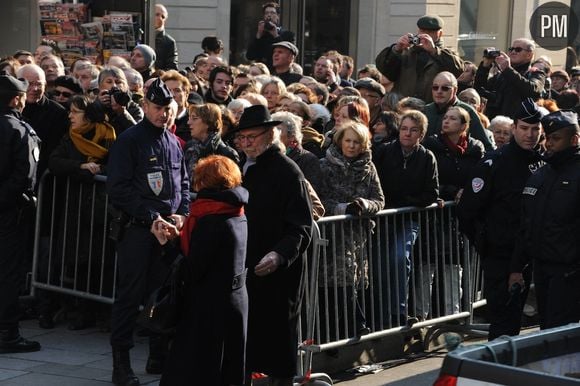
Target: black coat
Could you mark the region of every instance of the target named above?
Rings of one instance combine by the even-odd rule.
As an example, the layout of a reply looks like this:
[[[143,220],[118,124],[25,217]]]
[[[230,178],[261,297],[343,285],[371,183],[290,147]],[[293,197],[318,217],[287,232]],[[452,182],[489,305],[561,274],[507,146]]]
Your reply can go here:
[[[488,153],[473,169],[467,182],[457,208],[460,229],[479,249],[485,259],[510,261],[513,251],[517,230],[520,224],[521,193],[529,176],[544,164],[539,153],[522,149],[513,139],[510,143],[493,152]]]
[[[280,153],[279,148],[273,145],[257,158],[255,164],[248,167],[243,178],[243,186],[249,190],[250,198],[246,211],[248,222],[248,251],[247,255],[249,308],[247,361],[249,370],[261,372],[278,377],[292,377],[296,371],[298,338],[297,333],[297,318],[300,308],[303,292],[305,266],[306,262],[302,254],[308,246],[311,237],[312,213],[308,192],[303,174],[295,163]],[[285,261],[271,274],[261,277],[255,275],[254,268],[263,257],[272,250],[279,253]]]
[[[465,184],[471,170],[484,155],[485,151],[483,144],[479,141],[472,138],[468,138],[468,145],[465,153],[461,154],[453,153],[438,134],[425,139],[422,144],[428,149],[432,151],[437,161],[440,197],[445,200],[453,200],[458,192]]]
[[[397,140],[390,143],[381,145],[377,148],[373,159],[378,173],[385,199],[385,208],[395,208],[409,206],[428,206],[437,200],[439,187],[437,164],[433,153],[421,145],[405,160],[401,149],[400,142]]]
[[[27,103],[22,113],[22,116],[26,122],[30,124],[42,142],[37,170],[38,181],[48,166],[48,161],[51,153],[59,144],[63,136],[66,134],[70,124],[66,110],[62,105],[43,96],[39,103],[31,104]]]
[[[156,59],[154,67],[158,70],[163,70],[165,71],[173,69],[177,71],[179,62],[178,57],[178,52],[175,40],[171,36],[167,34],[165,30],[160,31],[156,31],[155,42]]]
[[[518,244],[512,265],[512,272],[522,272],[523,267],[529,259],[542,263],[543,269],[548,270],[552,269],[556,272],[567,272],[580,269],[580,245],[577,238],[580,233],[580,149],[576,147],[556,153],[551,157],[546,159],[547,163],[529,178],[523,190],[522,201],[523,207],[521,230],[518,240]]]
[[[323,181],[322,173],[318,157],[309,151],[302,148],[292,148],[286,155],[295,162],[303,173],[305,178],[310,182],[316,192],[320,194]]]
[[[186,285],[183,311],[160,384],[172,386],[188,386],[194,384],[212,386],[218,386],[243,383],[245,372],[245,352],[248,308],[248,298],[245,283],[245,267],[247,232],[247,221],[245,216],[235,216],[224,214],[213,214],[199,218],[191,234],[189,254],[185,260],[184,269]],[[231,190],[219,192],[203,191],[198,192],[198,198],[208,198],[236,205],[247,203],[248,193],[242,186]],[[177,255],[179,249],[169,246],[165,248],[166,254]]]
[[[21,202],[22,194],[30,192],[34,188],[36,177],[36,171],[39,147],[39,143],[38,138],[30,126],[23,121],[21,115],[18,111],[7,108],[2,108],[0,112],[0,212],[17,207]]]
[[[510,67],[490,78],[488,78],[491,67],[479,66],[476,73],[474,85],[480,95],[488,99],[488,101],[485,113],[490,120],[499,114],[513,118],[520,108],[521,102],[527,98],[538,100],[544,91],[544,87],[546,75],[541,71],[530,71],[530,63],[524,63],[513,67]]]
[[[272,44],[283,41],[288,41],[294,44],[296,43],[295,33],[285,30],[278,26],[278,37],[274,38],[271,34],[264,30],[262,37],[258,39],[254,36],[248,47],[246,54],[246,58],[252,61],[265,63],[270,68],[272,68],[272,59],[273,49]]]

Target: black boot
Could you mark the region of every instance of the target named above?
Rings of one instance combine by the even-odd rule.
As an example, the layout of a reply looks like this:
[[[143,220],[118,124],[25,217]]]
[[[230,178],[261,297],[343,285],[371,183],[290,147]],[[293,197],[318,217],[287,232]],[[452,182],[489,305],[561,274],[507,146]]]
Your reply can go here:
[[[129,350],[119,350],[113,349],[113,369],[112,382],[117,386],[139,386],[140,384],[139,379],[135,375],[131,367],[130,361]]]
[[[4,330],[0,330],[0,354],[9,353],[31,352],[38,351],[42,348],[39,343],[35,341],[30,341],[23,338],[20,334],[17,327],[13,328]]]
[[[167,338],[163,336],[156,335],[149,337],[149,355],[146,366],[146,372],[149,374],[162,374],[164,367],[165,360],[168,350],[168,344]]]

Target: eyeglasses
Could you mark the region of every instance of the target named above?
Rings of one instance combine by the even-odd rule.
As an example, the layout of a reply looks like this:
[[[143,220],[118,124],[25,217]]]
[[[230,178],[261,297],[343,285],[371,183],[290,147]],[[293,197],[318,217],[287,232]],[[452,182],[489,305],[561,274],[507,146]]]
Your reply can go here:
[[[66,98],[70,98],[73,94],[69,92],[56,90],[53,92],[54,96],[58,97],[62,95],[62,96]]]
[[[510,52],[514,52],[519,53],[523,51],[528,51],[530,50],[520,47],[509,47],[508,50]]]
[[[265,130],[261,132],[262,133],[251,135],[243,135],[239,134],[235,136],[235,139],[240,142],[245,141],[247,141],[248,144],[253,144],[256,139],[266,133],[269,130]]]
[[[454,87],[445,85],[446,86],[441,86],[433,85],[432,88],[433,91],[437,91],[441,90],[446,92],[450,91]]]

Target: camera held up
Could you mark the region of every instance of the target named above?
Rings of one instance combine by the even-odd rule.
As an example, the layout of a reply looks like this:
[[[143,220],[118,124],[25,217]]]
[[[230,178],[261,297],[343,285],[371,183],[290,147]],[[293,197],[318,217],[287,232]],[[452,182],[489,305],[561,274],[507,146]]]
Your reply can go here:
[[[489,47],[485,49],[484,48],[483,54],[484,58],[490,59],[494,59],[500,55],[501,53],[501,51],[494,47]]]
[[[412,35],[410,36],[409,37],[409,44],[415,46],[420,45],[421,41],[418,35]]]

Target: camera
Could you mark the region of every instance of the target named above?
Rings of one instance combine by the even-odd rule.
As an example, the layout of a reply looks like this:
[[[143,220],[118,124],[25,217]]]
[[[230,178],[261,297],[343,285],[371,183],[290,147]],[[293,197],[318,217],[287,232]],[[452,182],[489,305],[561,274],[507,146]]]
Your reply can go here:
[[[501,53],[501,51],[494,47],[489,47],[485,49],[484,48],[483,54],[484,58],[493,59],[494,59],[500,55]]]
[[[116,87],[114,87],[109,90],[108,95],[114,97],[114,98],[117,104],[121,105],[122,106],[126,106],[130,103],[131,98],[128,92],[123,91]]]
[[[421,42],[421,41],[418,35],[411,35],[409,38],[409,44],[415,46],[420,44]]]
[[[270,20],[266,20],[264,25],[264,29],[268,31],[271,31],[275,29],[276,27],[276,25],[272,22]]]

